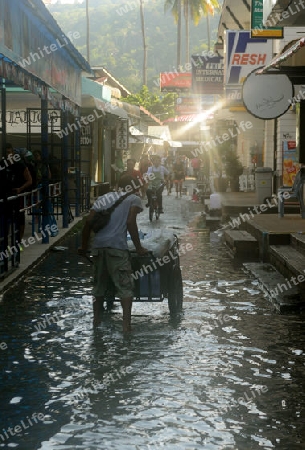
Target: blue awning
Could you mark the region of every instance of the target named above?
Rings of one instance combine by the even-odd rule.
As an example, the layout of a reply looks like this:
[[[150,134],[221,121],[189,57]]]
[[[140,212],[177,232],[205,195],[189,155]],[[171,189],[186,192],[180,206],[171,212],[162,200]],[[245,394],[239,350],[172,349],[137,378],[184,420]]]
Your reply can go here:
[[[91,72],[90,66],[73,45],[73,40],[80,36],[79,32],[69,33],[69,37],[65,35],[41,0],[29,0],[25,2],[17,0],[11,0],[7,2],[0,2],[0,28],[2,32],[0,39],[0,52],[3,56],[1,60],[0,75],[27,89],[36,94],[49,97],[50,93],[49,86],[63,96],[62,106],[65,107],[65,99],[77,105],[81,105],[81,75],[83,71]]]

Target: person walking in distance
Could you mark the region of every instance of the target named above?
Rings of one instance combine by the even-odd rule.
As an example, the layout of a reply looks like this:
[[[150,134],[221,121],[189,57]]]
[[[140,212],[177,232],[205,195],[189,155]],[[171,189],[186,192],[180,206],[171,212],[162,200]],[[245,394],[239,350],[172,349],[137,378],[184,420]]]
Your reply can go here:
[[[174,180],[175,187],[176,191],[176,196],[177,198],[179,193],[180,197],[182,196],[182,188],[183,182],[185,178],[185,167],[181,157],[179,156],[178,156],[173,166]]]
[[[162,195],[163,189],[162,185],[167,179],[169,175],[169,171],[165,167],[161,165],[161,157],[158,155],[153,155],[151,158],[153,165],[149,167],[147,173],[148,175],[153,174],[153,179],[149,183],[148,188],[146,193],[147,195],[148,202],[145,207],[149,207],[151,200],[152,192],[155,188],[157,191],[157,197],[159,208],[159,213],[163,213],[162,199]]]
[[[136,191],[124,199],[113,211],[109,223],[95,234],[92,244],[92,253],[94,264],[93,310],[94,316],[93,325],[97,326],[101,321],[104,309],[105,294],[109,285],[110,278],[115,288],[116,294],[120,299],[123,312],[123,331],[127,332],[131,331],[131,315],[133,296],[133,280],[131,276],[131,265],[127,242],[127,231],[128,231],[134,244],[137,254],[143,255],[149,252],[142,246],[139,237],[136,217],[142,210],[141,199]],[[116,193],[110,192],[100,197],[95,201],[83,228],[82,235],[82,243],[77,252],[81,255],[85,255],[88,249],[91,230],[91,224],[95,214],[104,209],[108,209],[119,197],[124,195],[136,186],[137,180],[127,174],[121,177],[118,184],[119,191]]]

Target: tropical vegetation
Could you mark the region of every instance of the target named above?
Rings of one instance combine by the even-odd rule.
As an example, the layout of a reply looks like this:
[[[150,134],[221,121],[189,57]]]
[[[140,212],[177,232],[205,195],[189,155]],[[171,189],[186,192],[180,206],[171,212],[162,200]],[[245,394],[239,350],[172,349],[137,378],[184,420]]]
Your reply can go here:
[[[189,22],[190,18],[196,27],[205,15],[207,18],[206,26],[207,24],[208,50],[210,50],[211,45],[210,38],[210,26],[209,15],[213,16],[215,12],[219,9],[219,5],[218,0],[165,0],[164,8],[166,12],[170,9],[177,25],[177,66],[181,65],[181,58],[182,22],[181,17],[183,12],[185,23],[185,63],[190,63],[190,33]]]
[[[103,66],[108,70],[128,89],[132,92],[138,92],[143,84],[143,36],[141,24],[140,5],[139,0],[88,0],[88,13],[90,24],[90,65],[95,66]],[[170,72],[176,70],[176,26],[170,12],[164,13],[164,0],[141,0],[145,7],[144,14],[145,20],[144,27],[147,50],[147,85],[149,89],[157,91],[160,72]],[[86,16],[86,1],[81,4],[56,4],[47,6],[65,33],[77,30],[80,34],[80,38],[73,41],[74,46],[87,58],[87,49],[86,34],[87,29]],[[191,54],[198,53],[208,50],[206,25],[204,21],[196,27],[190,27],[190,44]],[[212,40],[216,41],[216,35],[220,16],[216,14],[210,18]],[[182,42],[182,51],[185,51],[185,42]]]
[[[175,117],[175,101],[178,95],[173,93],[168,93],[161,96],[150,92],[147,86],[143,86],[139,92],[135,94],[130,95],[124,100],[130,104],[141,105],[153,114],[157,116],[161,121],[171,117]]]

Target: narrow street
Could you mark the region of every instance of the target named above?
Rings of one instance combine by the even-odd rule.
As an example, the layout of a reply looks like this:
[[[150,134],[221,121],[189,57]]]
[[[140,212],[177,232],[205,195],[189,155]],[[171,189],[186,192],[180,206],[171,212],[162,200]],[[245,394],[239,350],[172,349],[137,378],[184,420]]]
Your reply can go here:
[[[158,221],[149,222],[147,209],[139,216],[139,228],[144,232],[151,230],[162,233],[162,229],[175,232],[184,246],[191,244],[181,258],[184,294],[183,314],[176,318],[170,317],[166,298],[162,303],[134,303],[132,318],[133,332],[126,338],[121,332],[122,311],[118,305],[97,330],[93,330],[91,296],[92,268],[88,261],[77,256],[76,251],[80,241],[79,233],[64,241],[65,251],[51,253],[27,278],[6,294],[0,306],[1,419],[0,449],[39,450],[135,450],[157,450],[161,448],[172,450],[223,449],[246,450],[267,449],[300,450],[305,447],[304,378],[304,316],[276,314],[255,280],[243,268],[241,262],[234,262],[226,252],[219,234],[198,227],[189,196],[176,199],[173,193],[169,196],[164,193],[164,213]]]

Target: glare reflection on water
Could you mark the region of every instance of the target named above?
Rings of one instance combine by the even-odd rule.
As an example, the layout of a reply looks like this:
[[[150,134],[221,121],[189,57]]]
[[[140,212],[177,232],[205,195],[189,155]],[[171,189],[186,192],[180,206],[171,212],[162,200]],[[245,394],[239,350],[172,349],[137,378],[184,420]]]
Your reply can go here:
[[[67,253],[53,254],[18,288],[11,292],[1,305],[1,339],[9,345],[6,351],[0,351],[2,404],[1,430],[16,426],[35,412],[45,414],[44,420],[15,435],[3,440],[0,433],[0,448],[17,448],[22,450],[77,449],[147,450],[164,448],[171,449],[304,449],[304,337],[302,316],[278,316],[258,288],[258,284],[225,254],[216,234],[190,232],[182,241],[191,243],[196,251],[186,253],[181,259],[184,284],[184,314],[178,319],[170,319],[166,302],[160,303],[135,304],[133,310],[133,333],[127,338],[121,334],[121,310],[117,308],[94,333],[92,328],[91,283],[91,268],[87,262],[74,258],[77,242],[71,241]]]

